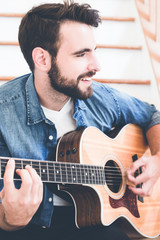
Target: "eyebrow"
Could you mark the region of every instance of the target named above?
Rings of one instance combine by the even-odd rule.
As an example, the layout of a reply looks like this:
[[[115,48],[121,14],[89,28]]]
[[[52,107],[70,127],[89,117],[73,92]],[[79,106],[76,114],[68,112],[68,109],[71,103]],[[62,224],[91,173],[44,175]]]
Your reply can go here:
[[[85,49],[82,49],[73,53],[72,55],[76,55],[85,53],[86,52],[91,52],[92,50],[88,48],[83,48]],[[96,46],[95,49],[93,50],[96,50]]]

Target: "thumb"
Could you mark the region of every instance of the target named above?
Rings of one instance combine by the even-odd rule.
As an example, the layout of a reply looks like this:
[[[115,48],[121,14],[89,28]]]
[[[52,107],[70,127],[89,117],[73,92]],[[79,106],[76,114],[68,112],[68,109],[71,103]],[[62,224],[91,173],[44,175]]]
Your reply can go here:
[[[1,202],[4,196],[4,190],[3,188],[0,192],[0,202]]]

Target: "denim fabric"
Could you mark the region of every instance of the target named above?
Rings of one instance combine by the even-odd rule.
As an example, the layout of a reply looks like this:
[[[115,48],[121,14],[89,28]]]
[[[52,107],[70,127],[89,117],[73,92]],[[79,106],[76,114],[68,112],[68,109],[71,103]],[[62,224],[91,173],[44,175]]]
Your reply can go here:
[[[40,105],[39,100],[34,85],[33,74],[28,74],[13,80],[5,84],[0,87],[0,156],[45,160],[55,160],[55,156],[57,140],[57,134],[54,123],[53,123],[46,118]],[[113,127],[120,126],[130,123],[138,124],[146,131],[154,125],[160,123],[160,114],[153,105],[141,101],[133,97],[129,96],[110,87],[93,81],[94,94],[90,98],[84,101],[82,100],[75,100],[75,107],[74,116],[73,116],[77,123],[77,128],[82,127],[94,126],[105,132],[110,131]],[[43,202],[31,221],[33,223],[40,225],[50,226],[53,210],[53,202],[48,200],[54,197],[52,193],[44,183],[44,195]],[[1,179],[1,190],[3,187],[3,183]],[[52,134],[53,138],[48,137]]]

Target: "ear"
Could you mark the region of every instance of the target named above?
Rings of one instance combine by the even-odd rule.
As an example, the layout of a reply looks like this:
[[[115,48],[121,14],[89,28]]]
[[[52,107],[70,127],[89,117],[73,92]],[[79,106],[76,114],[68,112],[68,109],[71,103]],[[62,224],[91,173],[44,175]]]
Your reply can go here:
[[[49,53],[47,53],[49,52],[40,47],[35,47],[37,48],[34,48],[32,52],[32,56],[35,66],[35,68],[37,68],[42,71],[44,72],[48,72],[50,70],[51,64],[51,57]]]

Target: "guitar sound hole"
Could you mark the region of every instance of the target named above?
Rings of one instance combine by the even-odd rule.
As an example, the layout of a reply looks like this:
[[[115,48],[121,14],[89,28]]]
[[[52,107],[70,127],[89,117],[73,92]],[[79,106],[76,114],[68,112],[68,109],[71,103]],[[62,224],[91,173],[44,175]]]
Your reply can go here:
[[[109,189],[114,193],[118,193],[120,191],[122,184],[122,176],[120,168],[116,162],[112,160],[108,160],[105,166],[105,177],[106,183]]]

